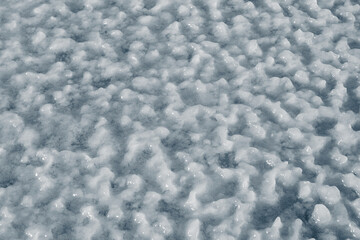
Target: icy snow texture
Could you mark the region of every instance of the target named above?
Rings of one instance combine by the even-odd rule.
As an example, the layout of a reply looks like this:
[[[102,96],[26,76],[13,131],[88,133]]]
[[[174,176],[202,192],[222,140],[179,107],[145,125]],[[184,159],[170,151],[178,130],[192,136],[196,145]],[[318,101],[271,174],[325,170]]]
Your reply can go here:
[[[0,239],[157,239],[360,239],[360,78],[360,5],[356,0],[139,0],[1,0],[0,9]]]

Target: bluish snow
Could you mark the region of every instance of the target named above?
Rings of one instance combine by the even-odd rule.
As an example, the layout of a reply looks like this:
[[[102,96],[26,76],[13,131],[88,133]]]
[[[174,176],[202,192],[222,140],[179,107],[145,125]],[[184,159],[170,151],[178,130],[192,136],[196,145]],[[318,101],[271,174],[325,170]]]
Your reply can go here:
[[[217,239],[223,240],[256,239],[360,239],[360,14],[360,4],[356,0],[73,0],[2,0],[0,6],[0,239],[64,240]]]

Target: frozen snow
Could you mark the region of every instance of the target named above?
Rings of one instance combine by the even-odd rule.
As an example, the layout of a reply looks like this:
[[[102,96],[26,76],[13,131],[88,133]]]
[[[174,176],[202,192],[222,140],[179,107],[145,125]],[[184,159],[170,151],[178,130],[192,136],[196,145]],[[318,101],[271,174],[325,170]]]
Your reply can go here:
[[[357,0],[172,0],[36,0],[30,1],[2,0],[0,7],[0,239],[117,239],[337,239],[360,239],[360,6]]]

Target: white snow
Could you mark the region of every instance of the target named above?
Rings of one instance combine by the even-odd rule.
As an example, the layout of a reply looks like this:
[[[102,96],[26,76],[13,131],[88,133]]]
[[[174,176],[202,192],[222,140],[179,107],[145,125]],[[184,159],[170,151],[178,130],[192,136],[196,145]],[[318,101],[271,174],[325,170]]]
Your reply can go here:
[[[331,221],[331,214],[329,210],[322,204],[316,204],[313,211],[312,216],[312,218],[316,225],[323,226],[329,224]]]
[[[0,7],[0,170],[0,239],[267,239],[360,239],[360,191],[360,81],[360,32],[359,24],[360,6],[355,0],[281,0],[277,1],[219,0],[152,0],[10,1],[4,0]]]

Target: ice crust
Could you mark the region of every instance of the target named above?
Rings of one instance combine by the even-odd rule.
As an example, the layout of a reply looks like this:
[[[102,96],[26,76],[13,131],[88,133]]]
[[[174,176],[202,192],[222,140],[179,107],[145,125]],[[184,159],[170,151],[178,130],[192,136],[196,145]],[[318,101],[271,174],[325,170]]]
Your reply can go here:
[[[94,240],[115,239],[224,239],[360,239],[360,6],[357,0],[267,0],[260,1],[230,0],[33,0],[2,0],[0,8],[0,239],[64,239]]]

